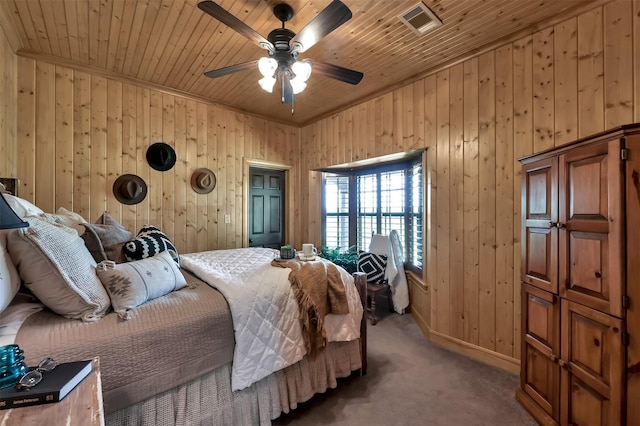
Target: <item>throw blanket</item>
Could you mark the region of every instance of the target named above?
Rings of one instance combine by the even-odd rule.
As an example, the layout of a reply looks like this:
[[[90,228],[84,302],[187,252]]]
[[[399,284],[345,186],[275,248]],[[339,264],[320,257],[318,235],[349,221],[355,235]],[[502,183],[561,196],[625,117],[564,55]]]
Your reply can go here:
[[[314,356],[320,348],[326,346],[326,332],[324,328],[324,320],[327,314],[349,314],[349,309],[345,289],[340,277],[340,273],[334,264],[322,261],[305,262],[297,260],[292,260],[283,262],[274,260],[271,265],[291,269],[289,280],[300,307],[304,341],[307,352],[310,356]]]
[[[232,371],[232,390],[240,390],[276,371],[298,362],[306,353],[297,301],[288,278],[290,269],[271,267],[271,262],[277,254],[275,250],[263,248],[239,248],[241,249],[218,250],[181,255],[181,266],[193,273],[223,294],[229,305],[234,325],[235,344]],[[328,341],[350,341],[358,338],[363,311],[357,290],[350,275],[340,267],[339,272],[345,286],[350,315],[327,315],[324,324]]]

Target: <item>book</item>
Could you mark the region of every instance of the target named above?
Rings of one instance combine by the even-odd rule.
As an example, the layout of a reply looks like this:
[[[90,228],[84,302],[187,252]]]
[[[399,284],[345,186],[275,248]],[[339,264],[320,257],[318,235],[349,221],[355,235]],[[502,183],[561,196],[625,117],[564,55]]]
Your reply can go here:
[[[31,389],[25,390],[19,390],[14,386],[9,387],[4,389],[0,389],[0,409],[7,409],[34,405],[58,402],[62,400],[84,379],[92,372],[92,361],[90,360],[62,363],[56,366],[53,370],[42,373],[43,377],[41,381]]]

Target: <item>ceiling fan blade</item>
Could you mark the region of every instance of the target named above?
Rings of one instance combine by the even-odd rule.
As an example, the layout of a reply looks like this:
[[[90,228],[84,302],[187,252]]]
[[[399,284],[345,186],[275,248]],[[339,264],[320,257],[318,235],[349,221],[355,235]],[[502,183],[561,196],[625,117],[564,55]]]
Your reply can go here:
[[[217,4],[209,0],[198,2],[198,7],[205,12],[242,35],[262,48],[269,50],[273,49],[273,45],[268,40],[246,24]]]
[[[241,63],[218,69],[205,72],[204,75],[211,78],[215,78],[225,76],[229,74],[250,69],[257,69],[257,61],[251,61],[249,62]]]
[[[282,93],[281,100],[283,104],[289,104],[293,103],[294,97],[293,89],[290,81],[288,77],[287,77],[282,74],[281,79]]]
[[[362,79],[364,75],[362,72],[357,71],[335,65],[312,60],[312,67],[313,73],[321,74],[334,79],[354,85],[357,85]]]
[[[290,44],[296,52],[304,52],[317,43],[321,39],[346,22],[352,17],[351,11],[345,4],[338,0],[334,0],[291,39]]]

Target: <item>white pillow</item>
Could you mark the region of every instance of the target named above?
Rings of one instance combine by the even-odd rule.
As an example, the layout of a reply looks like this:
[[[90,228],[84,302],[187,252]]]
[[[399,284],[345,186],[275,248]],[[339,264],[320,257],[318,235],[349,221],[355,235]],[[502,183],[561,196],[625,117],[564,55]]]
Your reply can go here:
[[[44,213],[45,212],[30,202],[26,200],[7,193],[3,194],[3,195],[9,205],[22,220],[26,216],[36,216]]]
[[[3,230],[0,241],[0,312],[4,311],[16,295],[20,287],[20,278],[18,272],[9,255],[5,246],[4,240],[6,240],[6,231]]]
[[[110,296],[114,311],[123,319],[130,319],[130,310],[148,301],[165,295],[186,286],[186,281],[172,257],[168,251],[163,251],[155,256],[131,262],[117,264],[113,261],[107,260],[100,262],[96,268],[97,274]]]
[[[74,230],[62,225],[49,223],[45,220],[35,217],[27,217],[30,226],[9,234],[8,239],[8,250],[25,284],[42,303],[53,311],[68,318],[80,319],[84,321],[95,321],[104,316],[110,306],[109,297],[95,273],[96,263],[82,240]]]

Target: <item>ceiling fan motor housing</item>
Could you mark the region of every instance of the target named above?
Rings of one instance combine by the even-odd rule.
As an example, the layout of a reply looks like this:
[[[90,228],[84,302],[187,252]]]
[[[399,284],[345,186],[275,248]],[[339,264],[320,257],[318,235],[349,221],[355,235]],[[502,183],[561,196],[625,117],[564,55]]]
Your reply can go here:
[[[289,42],[295,35],[295,33],[285,28],[279,28],[279,29],[272,30],[268,36],[268,40],[273,44],[275,48],[271,55],[278,63],[278,68],[283,71],[290,67],[297,59],[298,53],[291,50]]]

